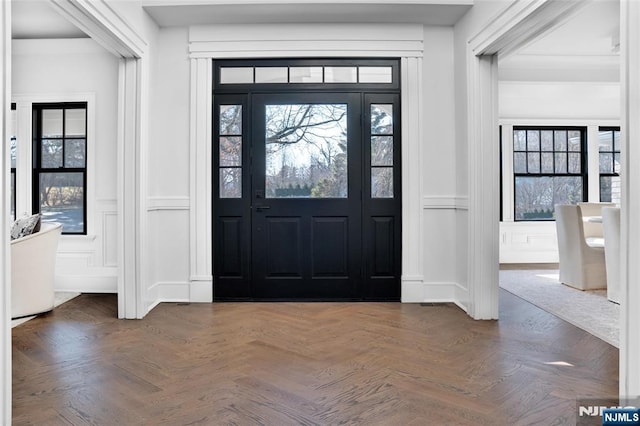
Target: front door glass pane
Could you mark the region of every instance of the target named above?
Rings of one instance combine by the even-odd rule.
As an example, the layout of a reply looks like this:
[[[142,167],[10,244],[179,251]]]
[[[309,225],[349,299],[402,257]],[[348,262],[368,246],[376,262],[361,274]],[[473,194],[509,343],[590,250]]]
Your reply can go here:
[[[265,178],[266,197],[271,198],[346,198],[348,194],[347,163],[347,104],[286,104],[284,105],[266,105],[265,114],[266,173]]]

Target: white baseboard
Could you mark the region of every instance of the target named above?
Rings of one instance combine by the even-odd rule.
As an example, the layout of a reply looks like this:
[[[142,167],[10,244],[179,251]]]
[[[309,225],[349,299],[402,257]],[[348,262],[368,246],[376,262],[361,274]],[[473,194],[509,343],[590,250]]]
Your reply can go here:
[[[150,300],[153,300],[152,307],[156,306],[158,303],[169,302],[207,303],[213,302],[213,290],[211,281],[203,280],[204,281],[180,282],[157,282],[149,288],[148,295]]]
[[[401,299],[402,303],[453,303],[465,312],[467,312],[467,308],[469,297],[468,290],[459,284],[454,282],[425,282],[417,277],[402,278],[402,295]]]
[[[190,301],[194,303],[213,303],[213,289],[212,280],[204,280],[202,281],[192,281],[189,286],[190,292]]]

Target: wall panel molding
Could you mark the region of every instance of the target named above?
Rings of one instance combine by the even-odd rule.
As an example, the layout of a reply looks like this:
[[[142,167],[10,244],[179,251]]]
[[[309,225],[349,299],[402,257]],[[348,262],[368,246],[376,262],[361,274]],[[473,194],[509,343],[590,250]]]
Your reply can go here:
[[[192,58],[248,58],[321,56],[332,57],[421,57],[423,53],[423,26],[418,24],[413,25],[399,24],[322,24],[242,25],[231,24],[210,26],[191,26],[189,32],[189,51]]]
[[[436,209],[459,210],[468,210],[469,205],[468,202],[468,197],[450,196],[423,196],[423,209]]]
[[[190,210],[190,198],[181,196],[175,196],[173,197],[149,197],[147,204],[147,211],[177,210]]]

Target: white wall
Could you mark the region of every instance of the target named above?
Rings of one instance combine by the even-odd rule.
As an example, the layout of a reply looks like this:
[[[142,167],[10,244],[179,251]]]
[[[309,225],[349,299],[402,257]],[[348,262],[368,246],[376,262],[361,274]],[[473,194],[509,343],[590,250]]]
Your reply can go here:
[[[161,30],[156,38],[150,96],[150,121],[155,124],[150,128],[149,175],[149,241],[151,268],[149,277],[151,294],[164,300],[189,300],[189,243],[190,231],[189,227],[190,125],[190,64],[188,56],[187,28],[167,28]],[[200,238],[212,238],[208,234]]]
[[[152,74],[150,121],[154,123],[150,130],[149,175],[149,246],[151,251],[150,298],[154,295],[163,300],[189,300],[189,240],[189,177],[191,172],[189,158],[190,104],[189,91],[190,71],[187,53],[188,32],[186,28],[164,28],[159,31],[154,50],[155,60]],[[456,280],[456,217],[457,205],[455,176],[456,164],[454,112],[453,51],[453,27],[426,27],[424,31],[424,50],[423,109],[424,138],[422,154],[423,197],[420,201],[423,207],[424,233],[424,253],[422,265],[424,284],[423,296],[419,301],[455,301],[458,290]],[[201,234],[198,238],[210,238]]]
[[[423,116],[424,132],[423,159],[423,208],[424,252],[423,271],[426,301],[454,301],[464,307],[463,298],[458,293],[463,290],[456,281],[456,267],[459,261],[456,255],[457,226],[456,221],[457,212],[461,207],[456,192],[456,176],[457,164],[455,140],[457,128],[454,121],[455,109],[454,63],[453,48],[454,35],[452,27],[426,27],[424,39],[424,77],[423,97],[424,107]]]
[[[499,114],[501,120],[520,121],[538,121],[557,122],[583,120],[620,120],[620,86],[618,82],[567,82],[549,81],[545,82],[537,81],[501,81],[499,85]]]
[[[12,56],[12,100],[16,101],[19,117],[18,152],[30,152],[31,130],[31,102],[89,101],[87,164],[88,181],[87,194],[87,220],[88,236],[63,236],[59,244],[56,274],[56,290],[90,292],[116,292],[117,259],[116,246],[116,149],[117,126],[118,60],[90,39],[67,39],[63,40],[14,40]],[[19,197],[18,216],[30,208],[30,198],[26,196],[27,186],[18,182]],[[25,167],[17,171],[18,179],[27,180],[31,170],[25,171],[31,160],[23,157],[21,162]]]

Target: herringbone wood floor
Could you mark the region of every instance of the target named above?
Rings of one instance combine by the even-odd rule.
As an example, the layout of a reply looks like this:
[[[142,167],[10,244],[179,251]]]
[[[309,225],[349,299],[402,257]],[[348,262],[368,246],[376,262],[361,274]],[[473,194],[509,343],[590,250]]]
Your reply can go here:
[[[58,425],[145,425],[228,424],[305,425],[309,424],[424,425],[463,425],[576,424],[576,397],[605,397],[618,394],[618,350],[602,341],[502,290],[499,321],[473,321],[456,306],[388,303],[295,303],[161,304],[142,321],[115,320],[117,303],[114,295],[84,295],[13,330],[13,424]],[[570,365],[548,364],[560,361]]]

